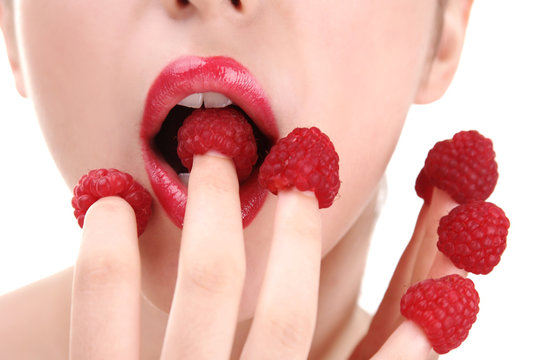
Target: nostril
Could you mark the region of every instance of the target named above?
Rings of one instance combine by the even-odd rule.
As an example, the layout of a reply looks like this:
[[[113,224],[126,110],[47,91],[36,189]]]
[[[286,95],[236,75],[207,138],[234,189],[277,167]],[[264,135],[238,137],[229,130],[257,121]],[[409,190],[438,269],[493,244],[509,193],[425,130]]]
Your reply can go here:
[[[182,8],[187,6],[190,4],[190,0],[176,0],[178,7]],[[241,0],[231,0],[231,4],[238,10],[241,10],[242,6]]]
[[[242,7],[241,0],[231,0],[232,5],[238,10],[240,10]]]

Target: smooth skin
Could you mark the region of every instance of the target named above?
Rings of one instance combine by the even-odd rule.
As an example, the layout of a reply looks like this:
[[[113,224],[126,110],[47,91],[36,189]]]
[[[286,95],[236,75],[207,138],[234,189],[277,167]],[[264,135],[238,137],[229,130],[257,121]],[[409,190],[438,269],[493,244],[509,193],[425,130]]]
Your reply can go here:
[[[239,207],[238,182],[231,160],[210,154],[195,157],[190,180],[189,199],[184,226],[183,242],[175,294],[166,330],[160,359],[227,359],[231,356],[238,311],[245,275],[245,257]],[[71,359],[138,359],[140,348],[140,266],[134,213],[123,199],[111,197],[100,200],[88,211],[80,255],[76,264],[73,292],[70,350]],[[270,259],[253,322],[239,359],[306,359],[309,352],[314,332],[319,284],[321,249],[321,223],[317,202],[313,195],[291,190],[280,193]],[[402,258],[368,334],[350,359],[433,359],[430,346],[420,328],[411,321],[404,321],[399,313],[399,300],[409,284],[431,277],[439,277],[452,273],[465,274],[429,245],[438,241],[436,230],[440,218],[457,205],[446,193],[435,189],[430,205],[424,205],[413,236]],[[225,209],[228,216],[195,216],[203,212],[218,212]],[[213,181],[221,173],[227,174],[225,182]],[[200,250],[207,255],[202,258],[196,256]],[[220,246],[222,240],[226,246]]]
[[[410,104],[432,102],[444,94],[455,72],[461,52],[471,0],[450,0],[444,8],[441,32],[435,32],[437,5],[434,1],[408,0],[348,0],[336,3],[244,0],[239,12],[230,1],[191,0],[185,7],[174,1],[121,0],[71,3],[63,0],[0,0],[0,19],[10,62],[19,92],[32,99],[52,153],[69,187],[90,168],[116,167],[130,173],[149,189],[141,160],[137,129],[149,83],[170,60],[185,54],[232,56],[245,64],[258,79],[269,96],[282,135],[296,127],[316,125],[331,137],[340,156],[342,188],[332,208],[318,212],[314,197],[292,191],[268,198],[262,211],[247,229],[240,228],[235,175],[228,160],[213,154],[198,158],[190,179],[189,202],[183,232],[173,226],[158,203],[154,203],[154,215],[144,235],[137,241],[133,212],[120,198],[99,200],[89,211],[76,267],[0,298],[0,352],[16,359],[103,358],[149,359],[182,357],[203,358],[325,358],[348,357],[358,345],[356,355],[368,358],[378,351],[408,359],[426,358],[429,351],[414,325],[404,323],[399,314],[399,296],[413,282],[430,274],[454,272],[447,260],[434,267],[436,219],[453,205],[438,194],[428,208],[424,205],[413,236],[366,336],[369,318],[358,312],[356,331],[342,341],[336,341],[354,313],[375,216],[377,191]]]

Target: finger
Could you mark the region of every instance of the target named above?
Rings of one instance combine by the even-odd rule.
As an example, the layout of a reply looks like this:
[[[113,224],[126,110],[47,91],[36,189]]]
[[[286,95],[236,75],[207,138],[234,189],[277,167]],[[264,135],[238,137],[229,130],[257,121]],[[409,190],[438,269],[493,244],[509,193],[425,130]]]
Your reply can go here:
[[[373,358],[374,360],[387,359],[435,359],[439,357],[435,352],[431,352],[431,346],[423,330],[415,322],[408,320],[404,320],[401,324],[392,334]],[[458,268],[441,252],[437,251],[436,256],[429,271],[428,278],[440,278],[447,275],[456,274],[466,277],[468,272]]]
[[[428,217],[429,209],[428,205],[424,204],[421,209],[416,223],[414,232],[398,263],[387,289],[370,325],[366,336],[362,339],[350,358],[351,360],[369,359],[380,347],[396,327],[401,323],[401,319],[399,315],[399,300],[407,286],[412,280],[413,272],[418,256],[417,257],[426,229],[426,221]]]
[[[245,260],[238,180],[233,162],[228,158],[212,153],[204,155],[196,155],[188,183],[188,197],[181,243],[177,282],[162,351],[162,359],[228,359],[231,351],[245,274]]]
[[[437,230],[439,226],[440,219],[445,216],[454,208],[459,205],[446,192],[436,189],[433,194],[434,209],[431,213],[433,214],[426,232],[425,248],[421,252],[425,254],[430,254],[434,252],[434,257],[426,257],[426,263],[419,268],[415,273],[411,282],[412,284],[428,278],[439,278],[451,274],[458,274],[464,277],[467,277],[467,271],[458,268],[452,263],[450,259],[437,249],[438,235]]]
[[[433,353],[431,353],[432,348],[423,331],[414,321],[404,320],[396,329],[376,354],[372,358],[372,360],[426,360],[435,357]]]
[[[296,190],[279,192],[274,228],[274,233],[266,272],[252,326],[242,354],[242,359],[306,359],[310,349],[316,321],[321,257],[321,222],[317,200],[313,194],[300,192]]]
[[[456,267],[448,257],[441,252],[439,250],[436,254],[434,261],[429,271],[427,278],[440,278],[447,275],[453,274],[457,274],[467,278],[468,272],[462,269]]]
[[[402,296],[409,286],[428,277],[429,272],[438,252],[436,245],[438,239],[437,230],[440,218],[448,213],[451,209],[457,205],[445,191],[435,188],[431,198],[430,204],[424,204],[418,217],[413,235],[398,264],[380,305],[371,323],[367,334],[359,344],[351,356],[351,360],[369,359],[381,346],[395,329],[402,323],[403,319],[399,311],[399,303]]]
[[[437,230],[439,226],[440,219],[448,214],[452,209],[458,205],[451,197],[448,193],[435,187],[431,200],[429,212],[426,220],[425,229],[413,271],[410,285],[428,278],[430,270],[437,257],[437,254],[441,254],[437,248],[438,236]],[[402,290],[405,291],[406,287]]]
[[[134,211],[126,201],[117,197],[107,197],[99,200],[91,206],[85,217],[81,247],[74,271],[71,317],[70,342],[70,359],[137,359],[139,355],[140,313],[140,263],[136,223]]]

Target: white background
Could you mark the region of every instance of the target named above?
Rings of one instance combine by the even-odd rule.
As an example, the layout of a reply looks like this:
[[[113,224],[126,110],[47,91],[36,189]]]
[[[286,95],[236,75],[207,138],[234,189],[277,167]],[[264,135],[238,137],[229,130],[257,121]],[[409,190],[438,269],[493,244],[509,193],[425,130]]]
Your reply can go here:
[[[370,311],[375,311],[396,263],[409,238],[421,204],[413,190],[414,182],[428,151],[436,141],[449,138],[459,130],[475,129],[493,139],[500,173],[499,185],[489,200],[502,207],[511,221],[508,247],[499,266],[489,276],[472,276],[481,297],[480,314],[466,343],[442,358],[449,359],[518,359],[535,358],[531,350],[535,312],[533,302],[534,217],[535,198],[534,193],[533,124],[535,120],[535,26],[533,20],[535,5],[532,0],[503,1],[497,0],[475,0],[463,57],[456,77],[447,95],[440,101],[431,105],[414,107],[410,113],[397,150],[387,171],[389,194],[375,233],[360,304]],[[41,136],[31,103],[19,97],[15,91],[4,50],[0,45],[0,159],[1,163],[0,192],[0,294],[4,293],[68,267],[74,262],[78,248],[80,231],[75,222],[70,207],[70,193],[56,169]]]

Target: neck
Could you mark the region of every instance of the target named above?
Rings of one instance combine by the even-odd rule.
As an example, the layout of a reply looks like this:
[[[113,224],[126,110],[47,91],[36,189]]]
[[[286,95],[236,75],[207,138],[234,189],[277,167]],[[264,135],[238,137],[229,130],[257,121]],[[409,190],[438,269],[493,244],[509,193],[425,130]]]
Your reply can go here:
[[[345,358],[350,354],[365,330],[366,319],[354,319],[358,316],[364,318],[365,313],[357,312],[357,302],[365,267],[369,243],[377,216],[377,196],[373,196],[367,207],[354,224],[333,249],[322,260],[321,269],[318,308],[316,329],[308,359],[314,359],[332,358],[327,354],[346,353]],[[146,346],[146,353],[157,354],[157,349],[153,346],[159,347],[164,334],[167,314],[149,305],[148,301],[144,302],[142,320],[145,324],[144,328],[151,329],[150,344]],[[252,323],[252,318],[238,324],[231,359],[238,359],[247,337]],[[350,322],[360,324],[360,329],[355,329],[353,323],[350,334],[343,334]]]
[[[356,222],[335,247],[323,258],[321,271],[317,323],[309,359],[323,359],[332,346],[352,319],[357,309],[357,303],[363,277],[370,240],[377,215],[377,197],[374,197]],[[351,342],[358,342],[359,333],[355,333]]]
[[[320,359],[331,358],[328,354],[344,352],[344,348],[348,348],[346,358],[350,354],[365,330],[367,322],[363,312],[357,312],[357,302],[365,267],[369,244],[377,216],[377,196],[373,196],[367,207],[355,223],[333,249],[323,258],[321,268],[317,322],[309,359]],[[247,337],[252,321],[248,320],[238,324],[231,359],[238,359]],[[363,324],[362,329],[357,329],[349,334],[343,334],[350,322]],[[355,320],[355,315],[364,318]],[[340,350],[332,348],[340,345]]]

